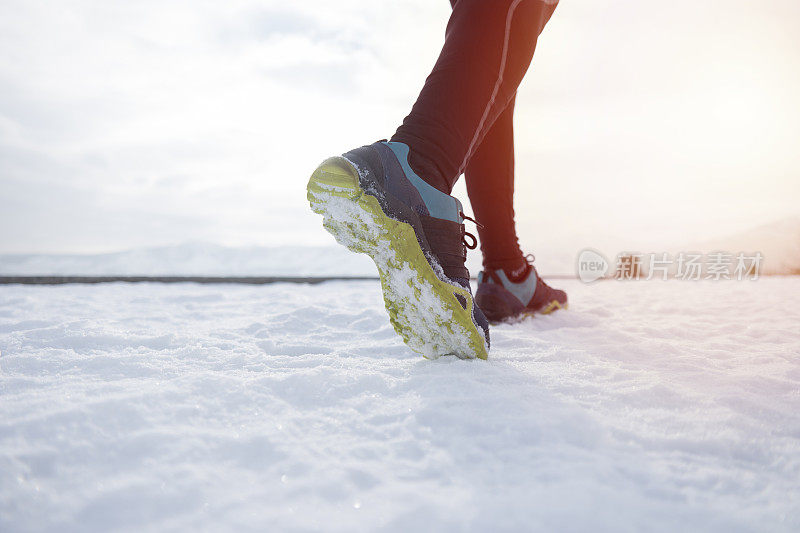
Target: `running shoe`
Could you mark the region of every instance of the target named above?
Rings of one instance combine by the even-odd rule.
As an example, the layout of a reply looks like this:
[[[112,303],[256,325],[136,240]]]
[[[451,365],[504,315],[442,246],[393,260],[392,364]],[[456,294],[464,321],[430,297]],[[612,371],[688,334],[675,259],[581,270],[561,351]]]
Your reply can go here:
[[[307,198],[313,211],[323,216],[323,226],[343,245],[352,251],[367,254],[373,259],[379,272],[385,305],[393,327],[411,349],[430,359],[450,353],[462,358],[487,358],[490,341],[487,319],[474,302],[469,283],[469,273],[465,265],[467,246],[474,247],[475,239],[465,231],[463,209],[459,200],[438,190],[427,183],[410,168],[408,161],[409,147],[403,143],[380,141],[325,160],[314,172],[307,185]]]
[[[542,280],[533,264],[533,257],[530,253],[526,258],[524,267],[520,267],[520,271],[507,273],[504,269],[486,269],[478,274],[478,288],[475,296],[475,300],[491,323],[497,323],[517,319],[537,313],[548,314],[558,309],[566,309],[568,305],[566,293],[562,290],[552,288]]]

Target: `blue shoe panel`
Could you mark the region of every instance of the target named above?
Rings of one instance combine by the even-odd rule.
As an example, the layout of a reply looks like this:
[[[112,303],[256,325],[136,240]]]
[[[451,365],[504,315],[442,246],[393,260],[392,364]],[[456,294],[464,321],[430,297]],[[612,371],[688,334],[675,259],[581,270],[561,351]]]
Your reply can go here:
[[[449,220],[460,224],[464,221],[461,217],[462,207],[459,200],[440,191],[426,182],[412,170],[408,162],[409,148],[406,144],[398,142],[382,142],[381,144],[391,149],[400,165],[406,178],[415,188],[429,213],[423,213],[436,218]]]
[[[537,284],[537,274],[535,269],[531,269],[529,276],[521,283],[515,283],[509,280],[505,273],[502,269],[497,269],[495,273],[501,281],[504,288],[512,294],[525,306],[531,301],[535,292]]]

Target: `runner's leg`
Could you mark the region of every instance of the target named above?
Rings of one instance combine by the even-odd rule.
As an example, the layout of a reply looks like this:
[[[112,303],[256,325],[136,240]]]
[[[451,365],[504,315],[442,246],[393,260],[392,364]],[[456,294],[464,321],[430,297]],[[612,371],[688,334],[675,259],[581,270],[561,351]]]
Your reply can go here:
[[[516,269],[524,261],[522,252],[519,247],[515,226],[514,211],[514,178],[515,174],[513,120],[515,97],[496,120],[469,161],[465,173],[466,186],[474,215],[479,224],[478,229],[484,266],[488,269]]]
[[[552,0],[456,0],[448,24],[443,49],[412,110],[391,140],[410,146],[410,166],[428,182],[442,191],[448,193],[477,150],[486,134],[511,101],[532,59],[538,36],[555,9],[557,2]]]

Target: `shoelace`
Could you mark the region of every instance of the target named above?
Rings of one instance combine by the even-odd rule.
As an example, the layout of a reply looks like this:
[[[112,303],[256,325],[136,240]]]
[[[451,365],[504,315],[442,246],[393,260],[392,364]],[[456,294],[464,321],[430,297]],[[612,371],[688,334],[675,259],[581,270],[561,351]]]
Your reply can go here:
[[[541,287],[551,289],[536,272],[536,291]],[[524,256],[524,258],[532,268],[534,268],[533,264],[535,260],[535,256],[533,253],[529,253]]]
[[[524,255],[523,259],[528,263],[529,267],[525,272],[524,275],[519,275],[523,280],[515,281],[511,278],[512,283],[519,283],[528,277],[530,270],[536,269],[533,265],[535,259],[535,255],[531,253]],[[497,275],[495,270],[490,269],[484,271],[485,275],[499,285],[503,284],[499,277]],[[541,286],[548,287],[537,273],[536,276],[536,283],[537,289]]]
[[[469,249],[475,249],[477,246],[477,238],[472,234],[468,232],[464,231],[464,236],[462,240],[463,244]],[[459,215],[465,220],[468,220],[472,222],[479,228],[483,228],[484,226],[475,220],[475,219],[464,214],[463,211],[459,211]],[[471,244],[467,241],[466,237],[470,237],[472,240]]]
[[[524,258],[529,265],[531,269],[534,269],[533,263],[535,262],[535,256],[533,253],[529,253],[524,256]],[[541,286],[545,285],[541,278],[537,273],[536,277],[536,281],[537,289]]]

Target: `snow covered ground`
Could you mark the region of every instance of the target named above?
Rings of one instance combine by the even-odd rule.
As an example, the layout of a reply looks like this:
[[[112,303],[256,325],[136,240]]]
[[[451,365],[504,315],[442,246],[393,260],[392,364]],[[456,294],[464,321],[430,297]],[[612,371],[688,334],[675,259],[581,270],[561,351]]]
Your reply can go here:
[[[800,531],[800,277],[742,282],[559,282],[571,296],[571,310],[495,328],[490,361],[425,360],[409,351],[394,334],[384,312],[377,282],[258,286],[125,284],[50,287],[0,286],[0,531],[214,530],[447,531]]]

